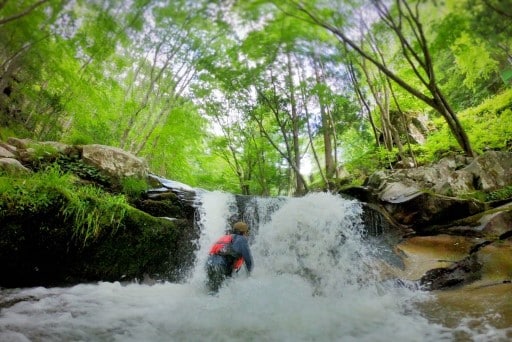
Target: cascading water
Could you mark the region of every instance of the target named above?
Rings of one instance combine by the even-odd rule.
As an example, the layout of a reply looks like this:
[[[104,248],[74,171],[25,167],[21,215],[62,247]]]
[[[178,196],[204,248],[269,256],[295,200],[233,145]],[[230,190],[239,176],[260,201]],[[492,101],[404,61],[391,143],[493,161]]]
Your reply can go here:
[[[228,228],[231,220],[238,215],[240,207],[234,196],[219,192],[204,192],[201,198],[200,218],[201,232],[196,266],[186,283],[128,284],[112,283],[82,284],[67,288],[36,288],[1,290],[3,307],[0,312],[0,341],[391,341],[453,341],[453,330],[431,322],[422,316],[415,304],[430,300],[430,294],[380,278],[378,271],[380,250],[366,240],[360,217],[361,204],[331,194],[319,193],[297,198],[258,199],[246,204],[243,219],[252,224],[251,245],[255,267],[250,277],[244,270],[227,281],[216,296],[208,295],[204,287],[205,274],[203,268],[209,245]]]

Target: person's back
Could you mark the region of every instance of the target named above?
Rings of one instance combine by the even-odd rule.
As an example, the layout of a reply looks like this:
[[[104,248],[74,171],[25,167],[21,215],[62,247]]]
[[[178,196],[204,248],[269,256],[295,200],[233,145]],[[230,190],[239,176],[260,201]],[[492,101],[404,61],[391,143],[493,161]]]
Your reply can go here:
[[[234,224],[232,234],[221,236],[210,249],[208,258],[206,263],[207,281],[207,286],[210,292],[216,293],[226,277],[231,277],[233,270],[238,271],[244,262],[249,273],[253,270],[253,261],[252,256],[246,236],[249,234],[248,224],[242,222],[238,222]]]

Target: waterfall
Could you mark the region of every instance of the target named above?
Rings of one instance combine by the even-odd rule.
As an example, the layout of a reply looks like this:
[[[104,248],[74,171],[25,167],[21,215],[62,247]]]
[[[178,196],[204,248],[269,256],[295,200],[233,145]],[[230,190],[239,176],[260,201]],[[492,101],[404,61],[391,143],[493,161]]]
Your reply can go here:
[[[187,282],[158,284],[106,282],[78,285],[66,288],[1,289],[0,314],[0,341],[258,341],[450,341],[458,330],[473,336],[469,325],[448,328],[425,317],[417,306],[428,304],[433,296],[416,288],[388,280],[380,272],[381,256],[388,253],[386,244],[375,244],[365,231],[360,203],[327,193],[314,193],[301,198],[254,198],[235,196],[221,192],[201,192],[197,219],[201,229],[195,267]],[[250,243],[255,265],[250,275],[244,270],[227,280],[216,296],[207,295],[204,285],[205,275],[203,267],[209,246],[235,222],[242,219],[251,225]],[[488,326],[485,337],[500,337],[501,331]]]

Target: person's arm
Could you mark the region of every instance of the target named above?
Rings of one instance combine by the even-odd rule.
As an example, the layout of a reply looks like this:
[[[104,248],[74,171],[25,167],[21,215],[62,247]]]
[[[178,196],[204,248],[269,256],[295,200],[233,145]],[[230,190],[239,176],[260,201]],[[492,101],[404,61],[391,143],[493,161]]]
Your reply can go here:
[[[248,243],[247,239],[243,236],[236,236],[236,238],[234,242],[233,243],[233,250],[240,254],[243,258],[248,271],[251,272],[253,268],[253,260],[251,252]]]

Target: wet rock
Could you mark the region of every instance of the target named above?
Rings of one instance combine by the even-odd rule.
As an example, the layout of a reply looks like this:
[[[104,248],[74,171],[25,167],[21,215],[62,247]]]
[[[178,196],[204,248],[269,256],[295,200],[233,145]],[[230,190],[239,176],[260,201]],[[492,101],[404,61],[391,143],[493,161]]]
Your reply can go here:
[[[441,234],[433,236],[415,236],[404,239],[395,246],[395,252],[402,257],[404,267],[399,275],[409,280],[418,280],[430,270],[448,267],[466,257],[474,245],[479,243],[483,240],[478,238]]]
[[[420,283],[423,288],[427,290],[438,290],[468,284],[481,278],[481,272],[483,265],[475,256],[471,256],[453,264],[449,267],[443,268],[437,268],[427,271],[425,275],[420,278]]]
[[[413,193],[405,193],[402,197],[398,194],[391,200],[383,201],[383,205],[393,218],[401,224],[410,226],[417,232],[422,234],[428,226],[433,225],[446,224],[452,221],[471,216],[486,209],[486,204],[472,199],[464,199],[437,195],[422,191]]]
[[[478,250],[476,254],[477,261],[482,265],[481,273],[484,278],[490,281],[510,281],[512,278],[512,239],[505,240],[500,240],[485,246]]]
[[[493,242],[487,241],[479,245],[469,256],[446,267],[432,269],[428,271],[421,277],[420,282],[421,286],[428,290],[438,290],[467,285],[477,281],[481,284],[509,283],[512,278],[512,240]]]

